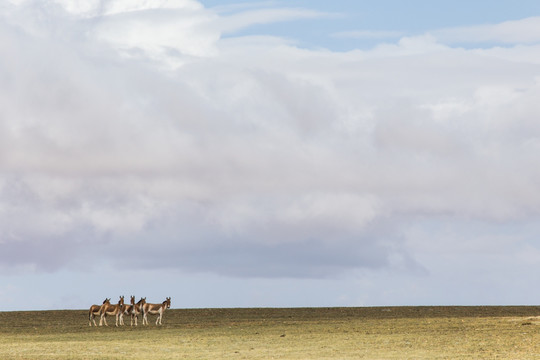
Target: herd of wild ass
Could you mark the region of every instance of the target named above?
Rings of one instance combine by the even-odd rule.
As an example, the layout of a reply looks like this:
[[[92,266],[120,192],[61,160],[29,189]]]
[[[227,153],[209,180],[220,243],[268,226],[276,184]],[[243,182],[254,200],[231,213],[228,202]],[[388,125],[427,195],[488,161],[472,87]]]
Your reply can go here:
[[[104,300],[102,305],[92,305],[89,310],[89,326],[92,326],[92,321],[95,327],[96,326],[95,317],[100,316],[99,326],[103,326],[103,322],[107,326],[106,316],[116,316],[116,326],[124,325],[123,315],[129,315],[131,319],[131,325],[132,327],[134,322],[137,327],[138,316],[142,314],[143,325],[148,325],[147,314],[158,315],[155,325],[162,325],[162,317],[165,310],[170,308],[171,304],[171,298],[167,297],[161,304],[156,304],[146,303],[146,298],[142,298],[135,304],[135,296],[131,296],[130,305],[124,304],[124,296],[120,296],[118,304],[110,304],[110,298]]]

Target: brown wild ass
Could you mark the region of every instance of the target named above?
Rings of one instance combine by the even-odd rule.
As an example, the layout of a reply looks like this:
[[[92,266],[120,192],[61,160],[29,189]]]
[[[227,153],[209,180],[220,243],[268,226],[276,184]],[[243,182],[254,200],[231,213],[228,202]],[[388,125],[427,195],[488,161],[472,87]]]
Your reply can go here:
[[[123,326],[124,324],[125,326],[124,321],[123,319],[124,315],[130,315],[132,319],[133,316],[132,313],[134,301],[135,298],[132,294],[130,301],[130,305],[125,305],[123,306],[119,315],[119,324]]]
[[[156,321],[156,325],[162,325],[162,317],[165,310],[170,308],[171,304],[171,298],[167,297],[165,301],[161,304],[151,304],[147,303],[143,305],[143,326],[144,324],[148,325],[148,321],[147,316],[149,313],[153,315],[159,315]]]
[[[121,313],[124,306],[124,296],[120,296],[120,298],[118,304],[113,305],[109,303],[107,304],[103,304],[100,310],[101,311],[100,326],[102,326],[103,321],[107,327],[108,325],[106,319],[106,315],[116,316],[116,326],[118,326],[119,318],[120,313]]]
[[[142,298],[135,304],[134,305],[132,313],[132,319],[134,318],[136,327],[138,324],[138,316],[142,314],[143,312],[143,307],[146,303],[146,297],[144,298],[140,297]]]
[[[100,316],[101,314],[101,309],[103,305],[107,303],[110,304],[110,299],[107,299],[107,298],[103,301],[102,305],[92,305],[89,310],[89,326],[92,326],[92,321],[94,324],[94,326],[98,326],[97,325],[95,321],[95,316]]]
[[[138,303],[135,303],[135,296],[131,296],[130,299],[130,305],[124,305],[123,311],[121,312],[120,317],[120,325],[124,325],[124,321],[123,319],[124,315],[130,315],[130,325],[133,326],[133,322],[135,318],[135,325],[137,326],[138,319],[138,315],[142,313],[142,308],[141,308],[144,303],[146,303],[146,298],[141,298]]]

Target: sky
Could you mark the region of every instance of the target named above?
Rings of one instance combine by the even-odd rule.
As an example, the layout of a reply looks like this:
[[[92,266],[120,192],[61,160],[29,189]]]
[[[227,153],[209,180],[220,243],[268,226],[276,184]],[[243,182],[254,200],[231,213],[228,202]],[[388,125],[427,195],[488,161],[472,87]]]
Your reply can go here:
[[[0,305],[0,310],[85,309],[106,299],[133,295],[158,303],[172,296],[172,308],[445,305],[537,305],[540,258],[540,119],[540,3],[536,1],[374,1],[104,0],[0,0]]]

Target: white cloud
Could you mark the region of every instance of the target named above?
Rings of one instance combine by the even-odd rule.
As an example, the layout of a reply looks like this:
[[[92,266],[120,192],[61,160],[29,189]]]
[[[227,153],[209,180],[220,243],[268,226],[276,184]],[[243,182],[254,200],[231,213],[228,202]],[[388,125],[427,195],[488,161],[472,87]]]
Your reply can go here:
[[[511,61],[518,62],[524,64],[533,64],[538,65],[540,62],[540,45],[518,45],[510,47],[497,47],[486,49],[479,49],[475,51],[478,54],[490,57],[496,57],[507,61]]]
[[[430,32],[439,40],[446,43],[494,43],[517,44],[532,44],[540,42],[540,17],[530,17],[528,18],[503,22],[496,24],[491,24],[442,29]]]
[[[261,8],[263,9],[248,10],[232,14],[221,18],[218,22],[218,27],[224,34],[233,33],[247,27],[260,24],[265,24],[286,21],[301,19],[316,18],[327,17],[327,14],[316,11],[298,8]]]
[[[105,3],[106,10],[104,14],[106,15],[117,14],[121,14],[127,12],[140,11],[153,9],[158,10],[167,10],[180,9],[194,11],[198,11],[203,10],[203,6],[198,2],[194,0],[116,0],[116,1]]]
[[[221,34],[209,25],[217,18],[210,12],[205,10],[199,3],[192,1],[161,1],[121,2],[111,2],[103,11],[104,15],[93,21],[93,25],[88,32],[89,36],[98,41],[104,42],[121,51],[123,55],[148,57],[155,61],[161,62],[173,68],[182,65],[186,59],[192,56],[208,56],[215,53],[215,44]]]
[[[354,31],[345,31],[332,34],[333,37],[342,38],[368,39],[378,39],[399,38],[404,35],[403,32],[395,31],[387,31],[365,30],[358,30]]]
[[[52,0],[53,3],[57,4],[70,13],[77,16],[91,17],[107,15],[121,14],[129,12],[133,12],[149,10],[172,10],[176,9],[193,10],[202,10],[203,6],[198,2],[194,0],[117,0],[113,1],[95,0],[80,0],[76,1],[64,0]],[[19,3],[25,2],[29,0],[20,0]]]
[[[83,3],[62,13],[21,6],[15,20],[6,15],[0,26],[0,179],[0,240],[16,255],[0,258],[4,264],[33,264],[52,270],[84,259],[89,245],[103,243],[116,250],[102,257],[119,266],[174,267],[236,275],[322,277],[357,268],[419,268],[404,241],[404,224],[422,218],[463,222],[508,222],[536,217],[540,211],[539,172],[536,165],[540,128],[537,124],[539,85],[537,64],[514,61],[534,47],[509,49],[465,50],[441,44],[437,36],[404,37],[395,44],[382,44],[369,51],[333,52],[301,49],[280,38],[250,37],[221,39],[221,35],[252,24],[321,16],[305,10],[273,9],[222,16],[193,2],[118,2],[89,20],[88,13],[97,13],[97,3]],[[43,259],[37,255],[53,243],[63,247],[64,253]],[[35,23],[36,13],[42,11],[56,21]],[[75,30],[68,38],[54,30],[63,27]],[[168,250],[163,259],[154,249],[155,243]],[[26,258],[23,249],[28,243],[37,250]]]

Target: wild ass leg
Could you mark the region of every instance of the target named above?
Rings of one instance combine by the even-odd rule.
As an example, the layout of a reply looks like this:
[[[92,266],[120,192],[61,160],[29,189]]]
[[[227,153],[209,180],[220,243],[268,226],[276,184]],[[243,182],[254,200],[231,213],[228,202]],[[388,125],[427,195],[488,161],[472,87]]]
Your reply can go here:
[[[137,315],[135,308],[131,314],[131,323],[132,327],[134,322],[135,326],[138,326],[138,313]]]
[[[101,316],[99,326],[102,326],[104,322],[105,326],[108,326],[106,319],[106,315],[104,312]]]
[[[144,322],[141,324],[145,325],[148,325],[147,313],[145,312],[143,312],[142,321]]]
[[[89,326],[92,326],[92,321],[94,324],[94,326],[97,326],[95,321],[95,317],[93,313],[90,310],[89,317]]]

